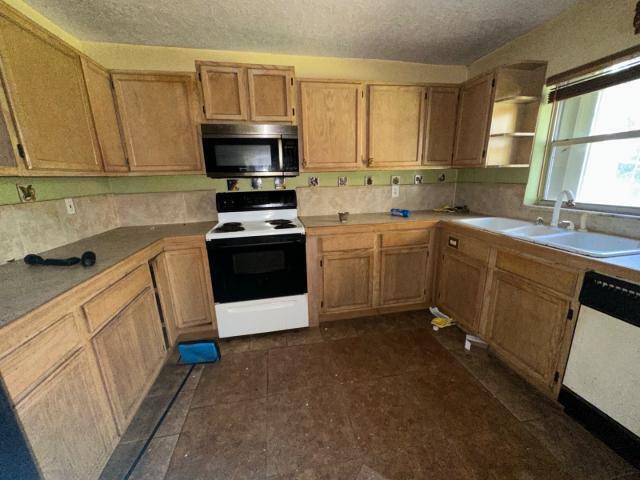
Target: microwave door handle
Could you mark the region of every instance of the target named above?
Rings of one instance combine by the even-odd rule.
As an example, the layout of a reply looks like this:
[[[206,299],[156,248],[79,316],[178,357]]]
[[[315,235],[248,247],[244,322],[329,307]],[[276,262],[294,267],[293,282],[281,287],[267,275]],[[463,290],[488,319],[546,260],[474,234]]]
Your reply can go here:
[[[278,156],[279,168],[279,172],[284,173],[284,167],[283,150],[283,146],[282,137],[278,138]]]

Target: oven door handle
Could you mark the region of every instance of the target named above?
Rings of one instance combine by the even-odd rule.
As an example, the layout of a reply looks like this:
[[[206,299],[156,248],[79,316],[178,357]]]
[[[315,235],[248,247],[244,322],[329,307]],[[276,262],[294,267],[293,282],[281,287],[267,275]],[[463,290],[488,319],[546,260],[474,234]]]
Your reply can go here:
[[[280,241],[276,242],[250,243],[229,243],[221,244],[214,241],[210,241],[208,242],[213,250],[218,250],[232,248],[236,249],[240,248],[249,247],[272,246],[283,245],[290,245],[295,244],[304,243],[305,240],[303,236],[301,239]]]

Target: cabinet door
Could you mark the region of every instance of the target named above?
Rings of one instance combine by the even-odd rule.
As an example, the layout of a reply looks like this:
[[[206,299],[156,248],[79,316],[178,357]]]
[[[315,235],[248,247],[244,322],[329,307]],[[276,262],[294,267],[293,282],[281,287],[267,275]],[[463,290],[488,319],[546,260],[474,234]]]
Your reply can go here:
[[[8,104],[3,90],[0,87],[0,175],[18,175],[17,153],[13,147],[18,143],[17,137]]]
[[[83,58],[82,65],[90,103],[105,171],[129,171],[119,126],[110,76],[108,72],[95,63]]]
[[[249,68],[247,72],[249,91],[250,117],[251,121],[284,122],[291,122],[293,118],[292,91],[293,83],[293,71],[281,69],[259,69]]]
[[[112,75],[115,87],[118,109],[120,114],[129,164],[131,171],[202,171],[201,140],[195,118],[195,76],[191,74],[160,74],[118,73]]]
[[[493,74],[488,74],[465,83],[461,89],[457,120],[455,148],[453,162],[453,166],[481,166],[485,160],[493,100],[493,90],[494,78]]]
[[[336,254],[324,255],[322,262],[323,274],[323,298],[322,309],[324,313],[328,313],[371,308],[373,304],[373,281],[374,255],[373,251],[355,251]]]
[[[305,170],[314,170],[359,169],[362,165],[362,132],[362,86],[358,83],[301,81],[299,85],[301,123],[302,131],[302,162]]]
[[[117,441],[117,433],[105,392],[90,354],[85,350],[81,350],[72,357],[59,369],[19,404],[16,409],[45,480],[64,480],[97,478],[102,468],[108,459]]]
[[[568,300],[564,299],[517,276],[497,271],[494,276],[491,292],[489,314],[488,337],[492,348],[535,383],[545,388],[552,389],[570,304]]]
[[[0,18],[0,53],[2,57],[5,82],[24,150],[27,168],[35,170],[97,172],[103,170],[79,55],[62,43],[45,34],[38,32],[30,25],[19,25],[5,18]]]
[[[423,164],[429,166],[448,166],[452,163],[456,124],[459,88],[455,87],[429,87],[427,94],[425,141],[425,151]]]
[[[461,255],[443,253],[440,260],[438,290],[437,298],[438,306],[444,311],[449,314],[464,328],[472,332],[478,332],[479,320],[483,302],[483,295],[487,271],[487,267],[477,260]]]
[[[200,65],[199,70],[204,102],[204,110],[205,118],[211,120],[247,120],[247,98],[246,69],[239,67],[204,65]]]
[[[156,376],[163,363],[165,351],[160,319],[152,290],[148,288],[130,304],[103,329],[93,339],[100,366],[109,394],[120,432],[124,432],[129,422]]]
[[[422,149],[425,88],[416,86],[404,86],[370,85],[369,90],[368,123],[368,166],[375,167],[416,166],[420,164],[422,157]]]
[[[380,301],[382,305],[409,304],[424,302],[426,298],[427,272],[428,249],[424,248],[400,249],[389,249],[381,251],[381,268]]]
[[[171,345],[179,335],[195,328],[214,328],[212,290],[206,250],[204,245],[165,251],[154,260],[154,270]]]

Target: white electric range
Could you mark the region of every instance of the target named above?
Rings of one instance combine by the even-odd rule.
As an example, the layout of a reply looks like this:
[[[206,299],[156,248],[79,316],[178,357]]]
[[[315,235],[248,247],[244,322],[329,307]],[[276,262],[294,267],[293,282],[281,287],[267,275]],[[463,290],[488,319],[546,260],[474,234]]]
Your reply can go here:
[[[221,338],[305,327],[309,325],[308,314],[305,241],[304,227],[297,216],[296,191],[283,190],[252,192],[220,193],[216,195],[219,223],[206,234],[206,240],[213,287],[218,333]]]

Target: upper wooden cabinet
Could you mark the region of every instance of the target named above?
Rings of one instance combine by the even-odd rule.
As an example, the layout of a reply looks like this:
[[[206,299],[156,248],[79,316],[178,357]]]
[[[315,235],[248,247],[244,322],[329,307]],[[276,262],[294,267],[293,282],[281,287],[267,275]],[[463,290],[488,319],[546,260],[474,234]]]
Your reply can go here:
[[[459,91],[459,87],[435,86],[427,88],[427,96],[424,150],[423,166],[448,166],[452,164]]]
[[[362,84],[358,82],[344,82],[303,80],[298,83],[299,97],[299,112],[301,123],[301,156],[304,170],[354,170],[362,167],[362,111]]]
[[[153,73],[123,72],[112,74],[123,131],[130,170],[145,172],[155,171],[164,172],[172,171],[195,172],[202,172],[202,157],[200,133],[196,120],[195,110],[196,106],[195,75],[190,73]]]
[[[129,169],[122,140],[110,76],[108,72],[98,65],[85,58],[82,58],[82,65],[90,103],[105,171],[113,172],[128,171]]]
[[[222,121],[285,122],[290,123],[294,121],[293,93],[293,67],[234,64],[207,62],[196,62],[202,89],[204,119]]]
[[[368,166],[376,167],[419,166],[422,159],[422,150],[425,88],[420,86],[390,85],[368,85]]]
[[[474,167],[483,165],[487,147],[489,124],[493,100],[494,74],[491,73],[466,82],[461,89],[458,110],[453,165],[458,166]]]
[[[250,118],[253,121],[276,122],[289,122],[293,121],[292,89],[293,85],[293,69],[265,69],[249,68],[247,71],[249,90]]]
[[[240,67],[222,66],[207,64],[199,64],[199,76],[202,88],[204,104],[204,115],[207,120],[231,120],[242,121],[248,119],[247,106],[246,70]]]
[[[79,54],[65,44],[23,20],[18,23],[3,10],[0,19],[0,53],[3,63],[3,73],[10,103],[14,113],[26,163],[28,169],[40,171],[82,172],[98,172],[102,170],[102,164]]]

